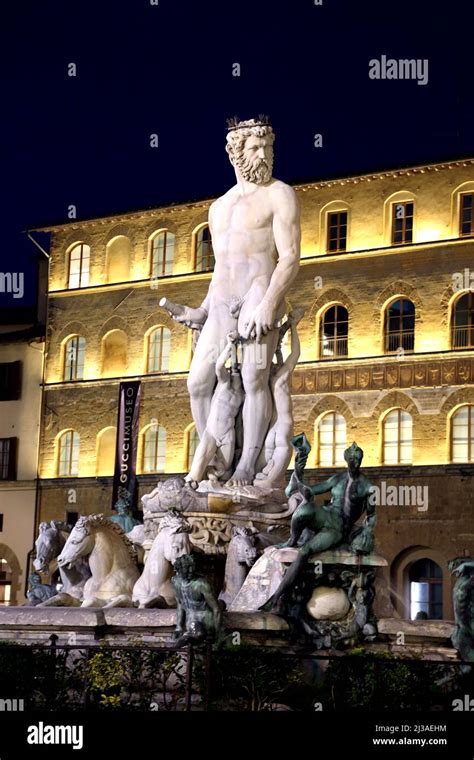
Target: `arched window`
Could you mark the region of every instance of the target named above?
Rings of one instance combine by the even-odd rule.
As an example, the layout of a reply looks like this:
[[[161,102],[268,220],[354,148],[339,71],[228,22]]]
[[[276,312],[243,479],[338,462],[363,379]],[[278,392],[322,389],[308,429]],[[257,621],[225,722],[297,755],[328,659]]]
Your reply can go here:
[[[474,347],[474,293],[470,291],[458,298],[454,304],[452,314],[452,349],[463,348],[470,348]]]
[[[328,308],[321,318],[320,329],[320,359],[329,359],[347,356],[348,342],[348,313],[346,308],[339,304],[337,304]]]
[[[12,600],[11,596],[12,586],[12,572],[7,560],[4,558],[0,558],[0,606],[4,607],[10,605]]]
[[[399,298],[386,307],[385,314],[385,325],[384,329],[385,337],[385,353],[394,353],[402,350],[406,352],[412,352],[414,348],[415,326],[415,306],[408,298]]]
[[[84,365],[86,341],[82,336],[77,335],[70,338],[65,344],[64,363],[64,371],[63,375],[65,381],[79,380],[84,378]]]
[[[151,239],[151,265],[150,276],[156,278],[160,276],[172,274],[175,242],[175,235],[168,230],[164,229],[157,232]]]
[[[413,242],[414,201],[398,201],[392,203],[392,244],[397,245],[407,244]]]
[[[165,468],[166,448],[166,428],[155,424],[147,428],[143,435],[143,443],[142,472],[147,473],[164,472]]]
[[[63,433],[59,440],[58,476],[62,477],[77,476],[79,471],[78,467],[79,463],[80,437],[78,433],[72,430],[70,430]]]
[[[123,282],[128,281],[130,273],[130,260],[132,247],[129,238],[123,235],[119,235],[112,239],[107,245],[106,260],[106,283]]]
[[[159,326],[151,331],[148,337],[147,372],[165,372],[169,371],[169,362],[171,339],[171,333],[169,329],[163,326]]]
[[[347,245],[347,237],[348,213],[346,210],[327,212],[327,238],[326,249],[328,253],[332,253],[345,252]]]
[[[460,193],[459,204],[460,213],[459,224],[459,236],[472,236],[474,233],[474,193],[472,192]]]
[[[121,330],[117,329],[111,331],[104,336],[102,340],[102,377],[118,377],[125,373],[127,366],[127,335]]]
[[[347,203],[340,199],[335,199],[324,205],[320,210],[320,230],[321,252],[323,249],[329,254],[335,254],[346,251],[349,246],[349,233],[351,209]]]
[[[440,566],[432,560],[427,558],[422,558],[413,563],[409,569],[410,599],[410,619],[442,619],[443,615],[443,606],[442,601],[443,587],[442,589],[443,575]]]
[[[317,434],[318,444],[317,454],[319,466],[336,466],[344,464],[344,452],[346,445],[346,421],[342,415],[332,411],[324,415],[319,421]]]
[[[85,287],[89,284],[90,256],[90,246],[83,243],[76,243],[69,253],[69,261],[68,284],[69,289]]]
[[[203,225],[194,233],[195,249],[195,271],[198,272],[213,271],[215,262],[210,231],[208,225]]]
[[[465,404],[455,411],[451,417],[451,447],[450,458],[452,462],[463,462],[465,463],[474,462],[474,405],[470,404]]]
[[[384,417],[382,428],[383,433],[382,458],[383,464],[404,464],[412,462],[412,418],[410,414],[399,408],[391,411]]]
[[[96,474],[98,476],[105,476],[114,474],[116,439],[116,427],[107,427],[98,434],[97,441]]]
[[[187,436],[187,470],[189,471],[191,468],[195,452],[200,441],[198,433],[196,427],[192,426],[188,431]]]

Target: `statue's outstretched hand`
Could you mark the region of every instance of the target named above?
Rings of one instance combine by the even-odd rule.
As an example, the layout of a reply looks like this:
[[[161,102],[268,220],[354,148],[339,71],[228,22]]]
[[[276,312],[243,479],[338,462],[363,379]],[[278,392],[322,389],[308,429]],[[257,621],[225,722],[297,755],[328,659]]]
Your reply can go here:
[[[193,308],[186,306],[183,313],[173,317],[177,322],[183,323],[187,325],[195,324],[202,325],[204,324],[208,316],[206,310],[202,308]]]

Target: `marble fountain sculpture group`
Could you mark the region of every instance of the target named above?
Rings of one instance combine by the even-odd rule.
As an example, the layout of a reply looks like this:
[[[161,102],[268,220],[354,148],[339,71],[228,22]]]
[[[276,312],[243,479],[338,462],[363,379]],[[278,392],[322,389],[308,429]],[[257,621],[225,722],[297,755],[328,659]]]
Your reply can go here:
[[[31,603],[50,605],[177,607],[177,642],[214,635],[222,622],[222,609],[252,612],[273,611],[286,617],[291,629],[321,647],[357,637],[374,638],[377,625],[372,612],[374,568],[387,563],[373,553],[375,514],[370,502],[370,485],[360,470],[363,451],[354,443],[344,452],[348,469],[313,487],[304,484],[304,471],[310,448],[304,434],[294,438],[290,380],[301,350],[297,330],[304,309],[291,307],[285,298],[298,273],[300,257],[300,207],[294,189],[272,176],[274,132],[266,116],[246,121],[230,120],[226,148],[237,179],[233,187],[210,206],[209,219],[215,265],[207,295],[199,306],[187,306],[162,298],[159,303],[175,321],[192,330],[193,354],[188,381],[191,408],[199,440],[188,476],[161,481],[152,493],[142,497],[144,524],[134,526],[126,499],[112,519],[101,515],[82,516],[70,532],[57,523],[40,525],[35,570],[41,571],[55,562],[61,574],[62,590],[41,590],[38,577],[32,578]],[[218,602],[211,583],[195,573],[202,554],[226,554],[224,581]],[[286,477],[293,450],[296,454],[295,468],[285,493]],[[329,492],[331,501],[323,506],[316,505],[314,496]]]

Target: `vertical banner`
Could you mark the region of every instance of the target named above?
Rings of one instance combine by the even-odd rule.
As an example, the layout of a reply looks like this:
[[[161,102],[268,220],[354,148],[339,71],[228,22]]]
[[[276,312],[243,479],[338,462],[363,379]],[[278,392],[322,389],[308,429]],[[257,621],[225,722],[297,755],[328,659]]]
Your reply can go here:
[[[136,485],[136,467],[141,383],[138,381],[120,382],[115,464],[112,499],[112,508],[116,504],[119,493],[119,488],[126,489],[130,495],[130,504],[133,505]]]

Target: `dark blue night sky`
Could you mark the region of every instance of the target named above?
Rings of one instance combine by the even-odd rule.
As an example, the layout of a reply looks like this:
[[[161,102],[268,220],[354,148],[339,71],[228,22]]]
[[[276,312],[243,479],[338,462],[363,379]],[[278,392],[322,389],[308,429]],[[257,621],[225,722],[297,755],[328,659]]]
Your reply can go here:
[[[26,272],[26,293],[22,305],[35,301],[34,248],[21,231],[32,227],[67,221],[67,206],[75,204],[80,219],[212,196],[225,190],[234,178],[224,150],[226,118],[235,115],[245,119],[263,112],[270,115],[277,135],[274,175],[288,182],[345,175],[474,155],[472,42],[473,14],[469,0],[437,4],[423,0],[323,0],[323,6],[314,6],[314,0],[159,0],[158,7],[145,0],[44,0],[8,4],[3,11],[0,76],[2,93],[2,240],[0,272]],[[414,81],[369,80],[369,59],[382,57],[429,59],[429,83],[423,86]],[[0,292],[0,307],[19,306],[18,300]],[[150,148],[149,134],[159,133],[159,149]],[[313,147],[314,133],[323,134],[323,149]],[[77,64],[77,78],[66,75],[70,62]],[[241,77],[232,77],[232,63],[241,64]]]

